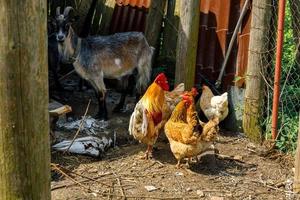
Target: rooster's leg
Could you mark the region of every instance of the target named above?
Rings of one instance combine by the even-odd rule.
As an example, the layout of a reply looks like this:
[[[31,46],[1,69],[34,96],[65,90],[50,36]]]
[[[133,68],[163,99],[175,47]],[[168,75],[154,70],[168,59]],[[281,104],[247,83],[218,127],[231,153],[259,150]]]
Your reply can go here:
[[[148,145],[147,149],[144,156],[142,156],[142,159],[149,159],[150,158],[151,160],[152,156],[152,152],[153,146],[152,145]]]
[[[189,161],[190,163],[191,158],[188,158],[186,162],[186,167],[189,168],[190,168]]]
[[[181,160],[179,159],[176,165],[177,170],[178,169],[181,168],[181,162],[180,164]]]

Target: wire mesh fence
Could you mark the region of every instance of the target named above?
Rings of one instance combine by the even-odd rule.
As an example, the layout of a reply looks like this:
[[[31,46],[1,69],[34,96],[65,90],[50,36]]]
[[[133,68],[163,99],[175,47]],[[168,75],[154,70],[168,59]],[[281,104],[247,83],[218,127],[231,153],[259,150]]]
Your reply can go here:
[[[278,124],[277,147],[284,151],[294,151],[296,148],[296,144],[298,127],[300,104],[300,12],[299,14],[300,6],[300,0],[289,0],[286,5],[285,14],[284,39],[281,70],[280,93]],[[267,39],[268,51],[262,57],[264,63],[268,65],[262,69],[262,73],[264,82],[264,93],[263,116],[261,121],[264,132],[267,139],[271,137],[271,127],[273,95],[273,91],[275,68],[276,37],[277,29],[277,13],[278,9],[277,0],[272,0],[268,6],[272,12],[269,25],[269,33],[266,34]]]

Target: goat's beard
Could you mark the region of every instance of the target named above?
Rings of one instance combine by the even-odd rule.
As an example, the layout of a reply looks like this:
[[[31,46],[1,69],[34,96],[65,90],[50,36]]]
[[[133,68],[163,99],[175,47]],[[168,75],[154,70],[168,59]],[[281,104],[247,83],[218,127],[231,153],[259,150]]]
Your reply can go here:
[[[69,63],[74,61],[71,59],[74,54],[75,50],[72,45],[71,40],[68,36],[63,43],[59,43],[58,48],[59,54],[63,63]]]

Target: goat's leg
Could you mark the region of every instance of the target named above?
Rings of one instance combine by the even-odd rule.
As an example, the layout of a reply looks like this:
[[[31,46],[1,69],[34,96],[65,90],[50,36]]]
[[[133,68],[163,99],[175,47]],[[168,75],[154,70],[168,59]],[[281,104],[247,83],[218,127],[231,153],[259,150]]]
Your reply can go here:
[[[78,88],[79,91],[83,91],[87,89],[89,87],[88,83],[85,79],[81,78],[80,79],[78,85],[79,83]]]
[[[60,91],[63,91],[64,89],[61,84],[59,80],[58,73],[56,69],[54,70],[53,71],[53,76],[55,84],[56,89]]]
[[[98,108],[98,113],[96,116],[96,118],[103,120],[107,120],[108,118],[108,114],[106,104],[106,89],[103,78],[103,74],[101,73],[100,72],[101,76],[95,77],[94,78],[91,82],[93,86],[96,90],[97,97],[99,104],[98,103],[99,110]]]
[[[117,113],[121,111],[121,109],[123,109],[127,93],[127,92],[123,90],[121,94],[120,100],[116,107],[113,109],[113,112]]]
[[[97,96],[98,100],[98,112],[96,116],[95,117],[95,118],[103,120],[108,120],[108,114],[107,110],[106,101],[105,94],[101,94],[100,96],[99,92]]]
[[[119,102],[115,108],[114,108],[113,112],[117,113],[121,111],[121,109],[123,109],[127,94],[129,93],[129,76],[126,76],[122,78],[121,81],[120,80],[118,84],[121,88],[121,96]]]

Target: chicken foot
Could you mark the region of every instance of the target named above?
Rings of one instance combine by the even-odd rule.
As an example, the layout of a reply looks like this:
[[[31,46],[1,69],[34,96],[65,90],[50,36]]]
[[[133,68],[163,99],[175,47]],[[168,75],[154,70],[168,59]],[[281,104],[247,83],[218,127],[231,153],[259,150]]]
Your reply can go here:
[[[141,159],[146,159],[147,160],[152,158],[152,154],[153,146],[152,145],[148,145],[147,149],[144,156],[141,157]]]
[[[182,168],[181,160],[178,160],[178,161],[176,165],[177,170],[178,169]],[[186,168],[190,168],[190,163],[189,165],[190,159],[191,158],[187,159],[185,166]]]
[[[181,168],[181,162],[180,164],[181,160],[178,160],[177,165],[176,163],[176,167],[177,169]]]

